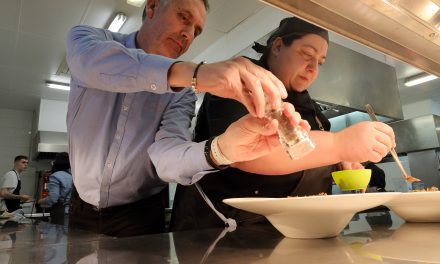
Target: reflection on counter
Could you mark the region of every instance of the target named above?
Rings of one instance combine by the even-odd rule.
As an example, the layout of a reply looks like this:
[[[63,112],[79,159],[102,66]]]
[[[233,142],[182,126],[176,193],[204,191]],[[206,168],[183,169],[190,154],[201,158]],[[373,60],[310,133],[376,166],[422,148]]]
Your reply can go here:
[[[428,263],[440,263],[440,256],[439,252],[440,246],[440,224],[436,223],[405,223],[389,237],[370,242],[363,247],[364,250],[368,252],[380,255],[385,259],[397,259],[409,261]]]
[[[379,263],[399,263],[440,262],[440,243],[437,239],[440,235],[440,224],[406,223],[390,211],[377,211],[357,214],[338,237],[327,239],[292,239],[286,238],[269,224],[239,226],[234,232],[224,232],[220,228],[120,238],[94,234],[78,230],[68,230],[62,226],[36,221],[29,224],[8,223],[4,222],[0,223],[0,263],[133,263],[250,263]],[[321,219],[324,225],[326,219]]]
[[[321,263],[325,262],[326,263],[333,262],[342,264],[347,263],[353,263],[361,261],[364,263],[374,263],[374,261],[359,255],[357,253],[350,244],[346,243],[339,238],[321,239],[306,240],[285,238],[277,245],[269,257],[260,263]]]

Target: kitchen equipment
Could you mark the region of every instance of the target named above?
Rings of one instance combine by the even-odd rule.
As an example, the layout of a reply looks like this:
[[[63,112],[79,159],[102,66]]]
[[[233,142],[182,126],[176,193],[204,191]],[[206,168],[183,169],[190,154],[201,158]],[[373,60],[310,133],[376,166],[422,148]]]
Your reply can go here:
[[[393,147],[390,151],[391,154],[398,166],[401,171],[404,178],[407,182],[417,182],[421,181],[420,179],[413,177],[407,174],[394,148]],[[378,121],[373,109],[371,105],[370,104],[366,104],[365,106],[366,110],[369,115],[371,120],[374,121]]]

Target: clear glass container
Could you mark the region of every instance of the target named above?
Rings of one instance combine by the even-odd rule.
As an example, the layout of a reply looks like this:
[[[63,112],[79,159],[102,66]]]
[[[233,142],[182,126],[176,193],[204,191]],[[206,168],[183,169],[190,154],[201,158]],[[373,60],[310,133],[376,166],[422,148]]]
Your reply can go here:
[[[289,156],[292,160],[301,158],[310,153],[316,146],[309,136],[308,132],[304,128],[300,126],[296,126],[292,125],[289,119],[285,115],[282,108],[275,110],[270,108],[272,107],[268,106],[266,108],[266,117],[270,119],[274,119],[278,120],[279,124],[278,129],[278,133],[281,144],[285,149]]]

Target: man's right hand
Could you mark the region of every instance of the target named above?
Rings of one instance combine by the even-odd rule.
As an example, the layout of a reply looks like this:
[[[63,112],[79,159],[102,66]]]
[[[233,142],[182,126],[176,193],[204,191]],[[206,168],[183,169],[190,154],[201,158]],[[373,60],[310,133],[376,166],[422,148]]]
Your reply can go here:
[[[265,113],[266,99],[267,97],[271,106],[275,109],[281,107],[282,99],[287,97],[287,92],[282,82],[269,71],[256,65],[246,58],[238,57],[226,61],[201,65],[196,76],[197,80],[196,88],[202,92],[207,92],[217,96],[236,100],[242,103],[247,109],[252,116],[263,118]],[[195,68],[195,64],[184,62],[173,64],[170,69],[168,79],[170,86],[175,87],[189,86]]]
[[[234,99],[242,103],[247,109],[251,115],[258,117],[264,117],[266,104],[265,95],[266,95],[272,107],[276,109],[281,107],[282,99],[287,97],[287,92],[282,82],[269,71],[256,65],[249,60],[241,57],[221,62],[203,65],[200,68],[197,77],[198,85],[198,89],[221,97]]]

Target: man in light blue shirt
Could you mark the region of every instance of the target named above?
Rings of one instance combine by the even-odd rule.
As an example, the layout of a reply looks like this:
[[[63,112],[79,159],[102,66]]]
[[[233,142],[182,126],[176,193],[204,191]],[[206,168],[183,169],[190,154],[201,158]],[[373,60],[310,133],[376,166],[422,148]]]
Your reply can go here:
[[[269,72],[242,58],[204,65],[174,60],[187,50],[194,38],[202,32],[208,6],[206,0],[148,0],[145,9],[145,20],[139,31],[126,35],[86,26],[76,26],[69,32],[67,42],[67,59],[72,75],[67,118],[71,162],[73,178],[76,189],[72,194],[70,221],[71,226],[115,236],[127,236],[164,231],[164,216],[163,191],[167,182],[175,182],[186,185],[193,184],[206,174],[236,162],[254,159],[269,153],[279,144],[276,134],[277,122],[262,120],[266,103],[265,96],[272,107],[277,108],[287,94],[282,83]],[[194,113],[196,97],[192,89],[234,99],[243,103],[251,113],[230,126],[223,134],[207,142],[192,143],[189,128]],[[298,115],[290,115],[292,122],[298,122]]]

